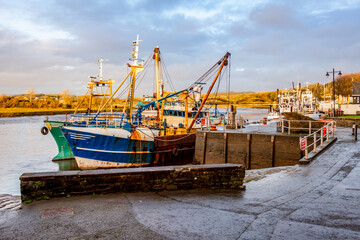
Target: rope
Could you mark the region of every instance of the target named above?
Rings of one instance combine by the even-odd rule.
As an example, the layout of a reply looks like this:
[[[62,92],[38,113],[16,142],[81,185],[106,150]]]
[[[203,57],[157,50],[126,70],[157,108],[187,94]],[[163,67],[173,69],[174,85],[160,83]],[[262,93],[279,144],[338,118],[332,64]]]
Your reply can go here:
[[[169,74],[167,70],[166,65],[164,61],[161,53],[160,52],[160,56],[163,64],[160,65],[163,67],[166,77],[167,80],[169,81],[167,81],[169,84],[172,92],[173,90],[175,93],[175,88],[172,82]]]

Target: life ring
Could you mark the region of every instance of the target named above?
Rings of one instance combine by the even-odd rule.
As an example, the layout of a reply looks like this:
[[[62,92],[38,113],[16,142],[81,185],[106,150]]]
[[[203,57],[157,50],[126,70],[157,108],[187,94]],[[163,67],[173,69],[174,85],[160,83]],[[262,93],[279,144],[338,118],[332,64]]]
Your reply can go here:
[[[47,135],[49,131],[49,129],[48,128],[44,126],[44,127],[41,128],[41,132],[43,135]]]
[[[176,147],[174,150],[173,148],[172,154],[175,156],[179,155],[178,154],[178,149]]]

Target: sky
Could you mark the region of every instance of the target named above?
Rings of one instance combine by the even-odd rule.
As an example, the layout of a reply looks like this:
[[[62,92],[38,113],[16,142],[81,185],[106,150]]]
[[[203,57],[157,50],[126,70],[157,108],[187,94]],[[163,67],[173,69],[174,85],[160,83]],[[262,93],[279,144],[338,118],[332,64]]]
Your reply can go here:
[[[324,83],[331,80],[326,78],[325,73],[333,69],[348,73],[360,72],[360,0],[239,0],[203,1],[157,0],[149,1],[141,0],[0,0],[0,94],[12,95],[25,93],[27,89],[34,88],[37,93],[58,94],[65,89],[70,89],[72,94],[80,95],[85,93],[89,76],[98,75],[98,59],[102,57],[110,60],[104,63],[103,75],[116,81],[115,86],[119,85],[128,72],[126,64],[131,56],[132,42],[138,33],[141,39],[139,56],[145,60],[149,57],[155,46],[159,47],[172,81],[177,91],[186,88],[202,75],[227,52],[231,52],[231,92],[253,91],[257,92],[291,88],[292,83]],[[151,94],[154,87],[152,80],[139,87],[137,95]]]

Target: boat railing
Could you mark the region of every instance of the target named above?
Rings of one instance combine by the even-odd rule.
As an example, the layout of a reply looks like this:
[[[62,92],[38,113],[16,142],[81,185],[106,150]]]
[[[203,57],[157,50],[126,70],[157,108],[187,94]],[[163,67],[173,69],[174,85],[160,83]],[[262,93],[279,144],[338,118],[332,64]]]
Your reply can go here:
[[[69,123],[73,126],[84,127],[96,127],[115,128],[119,128],[123,127],[126,123],[130,123],[137,126],[146,124],[146,119],[144,116],[138,117],[137,115],[133,115],[130,120],[126,115],[121,113],[117,114],[104,113],[102,114],[77,114],[71,115]]]
[[[69,123],[74,126],[87,127],[121,127],[127,118],[123,116],[126,114],[110,114],[104,113],[102,114],[75,114],[70,116],[70,119]]]

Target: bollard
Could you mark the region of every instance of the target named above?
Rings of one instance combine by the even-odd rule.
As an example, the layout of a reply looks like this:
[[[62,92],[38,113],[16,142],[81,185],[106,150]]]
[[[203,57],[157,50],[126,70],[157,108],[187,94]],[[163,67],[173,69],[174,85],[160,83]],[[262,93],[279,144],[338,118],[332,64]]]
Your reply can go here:
[[[352,127],[352,134],[354,137],[355,129],[355,122],[353,122]]]
[[[358,125],[355,125],[355,132],[354,133],[355,137],[355,141],[357,141],[357,131]]]

